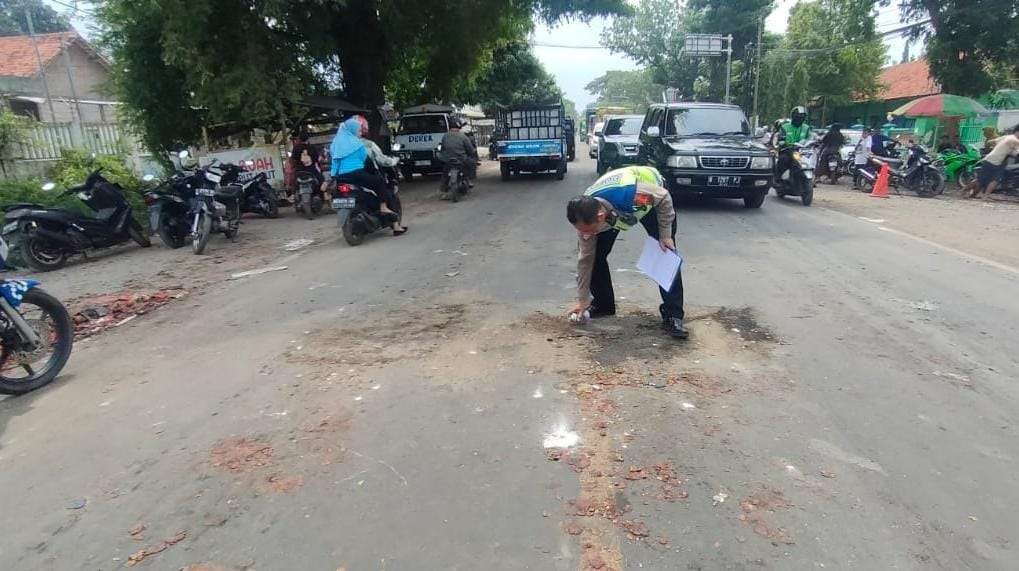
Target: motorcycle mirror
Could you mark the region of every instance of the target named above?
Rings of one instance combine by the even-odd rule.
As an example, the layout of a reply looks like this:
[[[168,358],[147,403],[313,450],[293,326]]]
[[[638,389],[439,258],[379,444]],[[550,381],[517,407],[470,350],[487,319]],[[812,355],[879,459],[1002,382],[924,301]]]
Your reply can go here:
[[[47,182],[41,186],[42,190],[47,191],[52,191],[56,186],[56,184],[52,182]]]
[[[184,159],[188,158],[189,154],[190,153],[186,150],[181,150],[177,155],[179,159]]]
[[[144,182],[150,182],[155,179],[154,175],[150,173],[143,175],[142,180]]]

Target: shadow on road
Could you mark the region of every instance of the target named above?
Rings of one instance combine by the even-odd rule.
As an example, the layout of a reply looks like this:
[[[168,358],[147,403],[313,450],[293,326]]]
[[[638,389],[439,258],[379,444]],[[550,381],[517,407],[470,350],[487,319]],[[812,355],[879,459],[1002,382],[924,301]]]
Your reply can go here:
[[[0,437],[4,434],[9,422],[13,419],[27,413],[32,410],[34,401],[53,390],[58,390],[66,384],[74,380],[75,374],[62,373],[53,381],[49,384],[25,395],[13,396],[0,396]],[[0,451],[4,447],[0,443]]]

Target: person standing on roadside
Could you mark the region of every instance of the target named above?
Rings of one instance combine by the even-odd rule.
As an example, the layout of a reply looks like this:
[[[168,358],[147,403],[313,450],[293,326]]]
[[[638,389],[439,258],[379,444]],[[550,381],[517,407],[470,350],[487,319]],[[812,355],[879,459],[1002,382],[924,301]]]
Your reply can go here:
[[[580,315],[587,310],[591,318],[610,316],[616,313],[614,293],[607,258],[620,231],[624,231],[639,223],[644,226],[649,236],[657,240],[662,250],[675,250],[676,216],[671,196],[663,186],[665,180],[655,168],[643,166],[629,166],[609,172],[593,184],[583,195],[572,198],[567,204],[567,219],[578,231],[577,300],[570,313]],[[684,327],[683,286],[680,269],[669,291],[659,287],[662,303],[659,308],[664,329],[676,339],[686,339],[688,334]]]
[[[978,176],[978,186],[970,193],[969,198],[975,198],[983,194],[988,198],[995,190],[999,184],[1005,172],[1005,165],[1009,157],[1019,154],[1019,123],[1011,129],[1011,133],[988,142],[994,146],[991,152],[980,162],[981,166]]]

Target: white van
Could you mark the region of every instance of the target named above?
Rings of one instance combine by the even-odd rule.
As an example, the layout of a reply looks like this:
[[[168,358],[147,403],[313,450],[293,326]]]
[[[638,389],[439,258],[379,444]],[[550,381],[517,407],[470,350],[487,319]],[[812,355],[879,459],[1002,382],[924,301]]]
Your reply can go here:
[[[441,142],[443,137],[448,131],[451,120],[459,117],[454,107],[431,104],[425,104],[406,109],[402,112],[398,129],[394,139],[393,150],[401,159],[401,169],[404,179],[410,180],[415,173],[424,174],[437,174],[442,172],[444,166],[436,157],[435,149]]]

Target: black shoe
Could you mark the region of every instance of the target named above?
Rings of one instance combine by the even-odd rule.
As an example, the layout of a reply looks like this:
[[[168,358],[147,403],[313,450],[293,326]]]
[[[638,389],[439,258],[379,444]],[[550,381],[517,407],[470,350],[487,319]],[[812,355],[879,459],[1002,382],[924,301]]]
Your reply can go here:
[[[663,321],[663,327],[668,334],[673,337],[679,339],[687,339],[689,334],[684,327],[682,318],[670,318]]]
[[[594,319],[595,318],[613,316],[616,314],[615,308],[609,309],[603,309],[593,305],[590,305],[589,310],[590,318]]]

